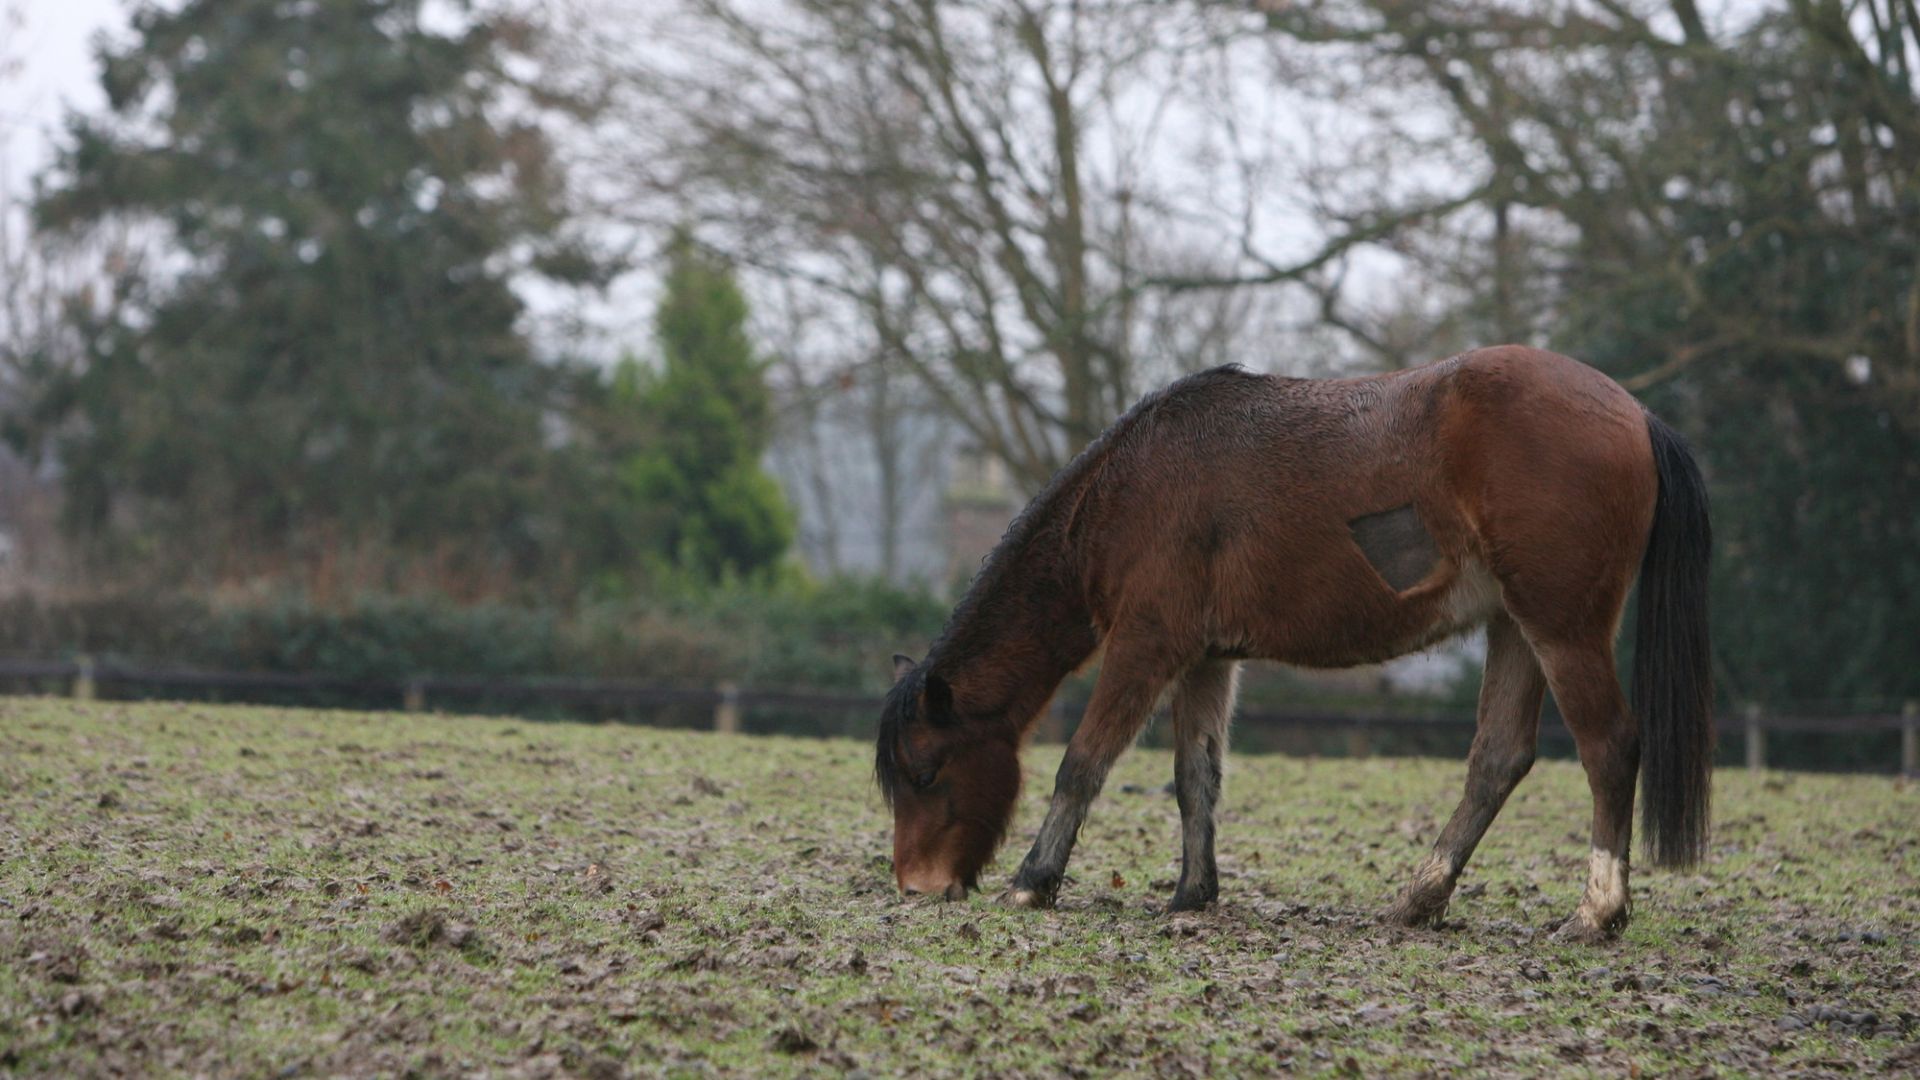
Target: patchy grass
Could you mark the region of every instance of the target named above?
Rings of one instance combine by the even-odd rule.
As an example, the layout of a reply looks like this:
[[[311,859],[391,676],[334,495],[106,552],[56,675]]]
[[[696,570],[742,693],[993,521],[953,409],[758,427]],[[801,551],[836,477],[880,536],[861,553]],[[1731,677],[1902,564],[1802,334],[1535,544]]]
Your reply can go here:
[[[1495,1072],[1910,1072],[1919,1068],[1920,787],[1878,778],[1722,773],[1713,857],[1699,874],[1641,873],[1635,921],[1618,944],[1597,949],[1552,945],[1543,931],[1572,908],[1585,873],[1586,787],[1575,765],[1546,763],[1523,785],[1481,849],[1442,931],[1409,933],[1370,922],[1449,813],[1463,768],[1453,761],[1233,761],[1220,836],[1223,900],[1217,913],[1169,918],[1158,913],[1178,864],[1168,754],[1132,753],[1095,809],[1058,912],[1006,912],[990,901],[901,903],[889,887],[887,823],[869,781],[866,745],[612,727],[180,705],[81,707],[62,701],[0,700],[0,1075],[74,1074],[769,1074],[858,1068],[874,1073]],[[999,883],[1036,823],[1057,749],[1035,751],[1015,838],[991,877]]]

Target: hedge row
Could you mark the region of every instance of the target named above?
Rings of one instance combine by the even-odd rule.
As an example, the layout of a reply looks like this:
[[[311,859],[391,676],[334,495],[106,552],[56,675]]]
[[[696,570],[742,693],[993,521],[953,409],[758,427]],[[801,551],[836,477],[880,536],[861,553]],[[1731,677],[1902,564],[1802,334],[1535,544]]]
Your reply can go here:
[[[419,675],[619,677],[678,686],[710,686],[726,680],[750,686],[864,690],[885,688],[892,652],[920,647],[938,630],[946,605],[931,597],[864,581],[771,586],[723,586],[660,597],[588,603],[567,611],[488,604],[465,606],[431,597],[366,597],[344,605],[318,605],[300,595],[281,594],[234,601],[179,593],[133,592],[49,600],[23,595],[0,599],[0,655],[45,658],[80,655],[122,664],[245,671],[324,673],[354,678],[396,679]]]

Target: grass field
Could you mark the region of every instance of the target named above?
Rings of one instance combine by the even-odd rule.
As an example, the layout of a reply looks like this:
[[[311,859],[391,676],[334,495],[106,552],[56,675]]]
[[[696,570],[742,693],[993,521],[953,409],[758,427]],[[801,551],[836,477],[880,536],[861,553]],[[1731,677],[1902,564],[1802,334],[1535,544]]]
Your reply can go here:
[[[1455,761],[1233,760],[1221,828],[1222,902],[1216,913],[1170,918],[1159,913],[1178,863],[1169,755],[1141,750],[1127,757],[1094,812],[1057,912],[1006,912],[985,896],[958,904],[900,902],[890,888],[887,821],[870,784],[867,745],[500,720],[0,699],[0,1074],[427,1075],[676,1075],[817,1072],[1017,1074],[1417,1073],[1917,1072],[1920,1062],[1920,786],[1879,778],[1722,773],[1711,861],[1696,874],[1640,873],[1635,920],[1616,945],[1556,946],[1543,931],[1574,905],[1587,860],[1585,782],[1572,764],[1542,763],[1492,829],[1441,931],[1396,931],[1370,921],[1449,813],[1462,770]],[[1035,826],[1057,749],[1035,750],[1015,838],[989,875],[995,892]]]

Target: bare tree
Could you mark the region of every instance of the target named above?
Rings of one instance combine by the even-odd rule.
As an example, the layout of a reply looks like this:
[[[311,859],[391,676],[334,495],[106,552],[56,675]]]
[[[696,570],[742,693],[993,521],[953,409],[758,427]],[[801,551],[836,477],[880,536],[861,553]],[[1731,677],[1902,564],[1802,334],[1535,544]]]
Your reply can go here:
[[[772,362],[782,432],[771,453],[801,505],[801,544],[813,564],[837,571],[867,569],[895,582],[929,577],[926,560],[908,557],[912,525],[929,523],[931,508],[926,501],[940,476],[939,455],[944,442],[942,426],[909,373],[884,358],[884,348],[864,325],[845,323],[846,311],[823,310],[817,294],[784,279],[768,290],[759,318]]]
[[[31,441],[32,378],[53,361],[54,350],[64,342],[59,320],[69,269],[34,242],[27,198],[14,182],[11,155],[21,118],[0,108],[0,588],[10,590],[44,581],[58,572],[55,503],[51,490],[31,461],[15,456],[16,445]],[[26,25],[25,7],[17,3],[0,4],[0,92],[19,82],[22,60],[8,48]]]
[[[1460,196],[1415,229],[1396,227],[1396,243],[1428,287],[1448,291],[1450,314],[1482,339],[1544,339],[1654,298],[1679,298],[1679,325],[1647,336],[1648,360],[1620,375],[1631,389],[1647,389],[1714,359],[1766,351],[1838,369],[1873,361],[1872,392],[1884,395],[1903,421],[1920,410],[1920,290],[1900,238],[1914,235],[1910,184],[1920,172],[1920,14],[1902,0],[1798,0],[1704,16],[1695,1],[1562,0],[1548,4],[1482,0],[1335,0],[1321,4],[1258,4],[1282,56],[1322,55],[1317,71],[1356,101],[1418,100],[1441,111],[1443,136],[1414,149],[1429,172],[1448,161],[1464,175]],[[1714,285],[1780,246],[1866,255],[1845,298],[1832,318],[1811,320],[1789,282],[1727,302]],[[1394,125],[1362,125],[1368,149],[1347,159],[1339,174],[1348,188],[1366,191],[1382,156],[1413,141]],[[1352,310],[1350,294],[1323,288],[1323,318],[1371,348],[1379,346],[1385,320]],[[1392,221],[1398,208],[1371,195],[1346,213]],[[1232,276],[1187,286],[1240,286],[1247,278]]]
[[[703,238],[743,263],[834,297],[870,334],[878,353],[842,358],[905,371],[971,439],[1005,462],[1023,485],[1036,486],[1146,389],[1181,371],[1230,360],[1260,359],[1243,335],[1271,294],[1178,287],[1189,280],[1303,281],[1350,249],[1387,238],[1399,222],[1376,221],[1331,238],[1291,222],[1281,231],[1308,235],[1311,251],[1292,264],[1257,265],[1235,245],[1253,207],[1266,150],[1249,134],[1234,71],[1248,49],[1261,49],[1259,20],[1195,6],[1066,0],[829,0],[765,3],[683,0],[672,17],[649,20],[644,44],[606,36],[604,8],[577,42],[571,68],[597,73],[635,138],[596,148],[619,213],[641,223],[696,218]]]
[[[22,131],[22,115],[0,109],[0,443],[11,443],[31,451],[45,450],[50,434],[36,416],[36,393],[56,376],[77,370],[87,363],[87,348],[81,326],[106,319],[152,260],[151,232],[120,224],[84,238],[54,237],[35,227],[32,191],[15,177],[10,156]],[[18,2],[0,4],[0,93],[20,79],[21,59],[6,50],[26,25],[26,7]]]

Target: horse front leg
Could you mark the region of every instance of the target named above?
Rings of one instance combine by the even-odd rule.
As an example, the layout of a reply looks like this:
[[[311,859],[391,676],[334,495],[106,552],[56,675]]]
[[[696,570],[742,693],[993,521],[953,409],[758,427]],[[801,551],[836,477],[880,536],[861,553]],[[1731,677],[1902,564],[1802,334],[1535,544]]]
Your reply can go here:
[[[1209,660],[1187,671],[1176,688],[1171,707],[1175,742],[1175,787],[1182,820],[1182,867],[1179,881],[1168,908],[1169,912],[1200,910],[1217,899],[1218,883],[1215,856],[1215,810],[1220,794],[1228,729],[1237,687],[1239,663],[1229,660]]]
[[[1086,713],[1071,739],[1058,771],[1050,807],[1032,847],[1020,866],[1002,900],[1015,907],[1046,908],[1053,906],[1073,848],[1091,802],[1098,794],[1113,763],[1136,738],[1168,680],[1148,651],[1118,649],[1110,642],[1101,674]]]

